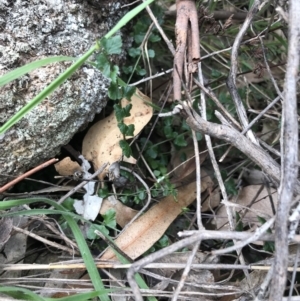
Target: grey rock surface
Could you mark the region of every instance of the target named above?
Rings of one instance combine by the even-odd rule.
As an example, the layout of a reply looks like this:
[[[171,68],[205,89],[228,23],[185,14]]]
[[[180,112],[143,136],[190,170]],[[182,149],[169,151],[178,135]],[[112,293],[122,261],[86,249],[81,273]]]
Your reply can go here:
[[[0,0],[0,76],[31,61],[55,55],[80,56],[92,46],[96,40],[109,31],[126,12],[121,6],[126,0],[111,1],[42,0]],[[101,73],[89,65],[84,65],[67,81],[9,130],[0,141],[0,186],[13,177],[50,158],[59,153],[61,146],[67,144],[77,131],[87,125],[106,104],[106,97],[109,81],[103,77]],[[0,88],[0,125],[2,125],[70,65],[70,61],[52,64],[38,69]],[[130,44],[130,39],[127,34],[122,37],[124,43]],[[124,52],[119,59],[124,58]]]

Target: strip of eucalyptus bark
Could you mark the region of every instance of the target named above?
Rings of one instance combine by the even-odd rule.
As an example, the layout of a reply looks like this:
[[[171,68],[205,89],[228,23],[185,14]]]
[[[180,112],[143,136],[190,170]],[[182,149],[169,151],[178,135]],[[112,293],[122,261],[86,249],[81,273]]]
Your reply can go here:
[[[187,83],[190,74],[196,72],[198,63],[200,59],[199,37],[198,16],[195,1],[185,0],[177,0],[176,2],[177,16],[175,25],[176,45],[176,51],[174,57],[173,92],[174,100],[181,100],[181,83],[184,79],[183,75],[185,56],[188,47],[189,64],[188,65],[188,73],[185,77]]]
[[[231,144],[242,152],[256,164],[261,167],[262,170],[273,179],[276,185],[278,186],[280,182],[280,165],[267,153],[260,147],[254,144],[246,137],[236,130],[228,126],[214,123],[206,121],[199,116],[195,111],[193,114],[187,108],[186,113],[188,114],[187,123],[191,128],[195,130],[211,136],[225,141]],[[294,192],[300,194],[300,183],[298,180],[294,188]]]

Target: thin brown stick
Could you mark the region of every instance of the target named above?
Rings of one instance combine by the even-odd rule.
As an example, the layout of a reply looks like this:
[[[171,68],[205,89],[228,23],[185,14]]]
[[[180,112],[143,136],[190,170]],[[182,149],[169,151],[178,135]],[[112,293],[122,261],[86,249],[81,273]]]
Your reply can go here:
[[[107,164],[108,163],[104,164],[93,174],[85,179],[85,181],[83,181],[75,187],[70,190],[67,194],[60,198],[57,204],[60,204],[65,200],[72,195],[77,191],[84,186],[91,180],[97,176],[101,173],[102,173],[105,168],[106,168]],[[49,208],[52,209],[53,209],[53,207]]]
[[[40,170],[58,161],[58,159],[54,158],[43,163],[27,172],[19,176],[10,182],[6,184],[0,188],[0,193],[2,193],[8,189],[22,180],[26,178]]]
[[[20,227],[13,226],[13,229],[18,232],[22,233],[31,237],[47,245],[49,245],[55,248],[63,250],[69,253],[70,255],[79,254],[78,250],[72,249],[74,248],[69,248],[65,246],[61,245],[57,243],[44,238],[27,230],[19,228]]]

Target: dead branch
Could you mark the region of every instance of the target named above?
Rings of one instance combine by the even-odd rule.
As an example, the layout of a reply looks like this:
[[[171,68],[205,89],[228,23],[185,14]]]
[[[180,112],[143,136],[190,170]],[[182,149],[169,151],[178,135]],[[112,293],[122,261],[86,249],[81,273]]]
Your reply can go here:
[[[300,43],[299,39],[300,33],[300,25],[299,21],[300,7],[300,2],[296,0],[291,0],[289,8],[289,37],[287,67],[285,81],[285,86],[282,117],[283,121],[282,125],[281,142],[281,180],[279,190],[279,200],[278,204],[275,231],[276,236],[275,243],[276,250],[274,271],[272,279],[269,300],[276,301],[281,300],[286,286],[286,277],[288,261],[287,262],[288,252],[288,221],[290,208],[293,197],[293,193],[297,188],[298,184],[297,177],[298,168],[297,164],[298,158],[298,132],[297,109],[297,87],[299,60]]]
[[[221,125],[214,123],[206,121],[198,115],[195,111],[191,112],[189,108],[185,107],[186,111],[188,115],[187,122],[190,127],[195,130],[219,139],[225,140],[226,142],[230,143],[242,152],[256,164],[261,167],[262,170],[274,180],[275,184],[279,185],[280,181],[280,167],[278,163],[268,154],[260,147],[256,145],[238,131],[230,127],[225,125]],[[294,192],[300,194],[300,183],[298,180],[294,188]]]
[[[254,16],[258,10],[261,0],[255,0],[241,28],[236,37],[232,48],[231,57],[231,66],[230,71],[227,82],[228,89],[235,104],[236,110],[243,128],[247,127],[249,122],[247,117],[246,112],[236,86],[236,81],[238,62],[237,60],[238,56],[238,50],[243,38],[243,37],[252,21]],[[254,143],[259,144],[252,131],[253,130],[249,130],[246,135]]]

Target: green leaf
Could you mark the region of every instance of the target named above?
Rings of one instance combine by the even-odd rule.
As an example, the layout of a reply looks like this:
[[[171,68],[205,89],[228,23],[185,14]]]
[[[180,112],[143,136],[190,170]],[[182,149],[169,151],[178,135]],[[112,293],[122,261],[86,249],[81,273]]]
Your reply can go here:
[[[131,98],[135,92],[136,91],[136,87],[126,85],[123,89],[123,94],[126,99],[130,101],[131,99]]]
[[[251,8],[254,2],[254,0],[250,0],[249,3],[249,10]]]
[[[160,170],[161,174],[166,174],[167,172],[167,168],[165,166],[161,166],[159,170]]]
[[[115,65],[111,68],[110,77],[110,78],[113,82],[117,82],[117,78],[119,71],[119,67]]]
[[[125,140],[120,140],[119,144],[121,148],[124,155],[129,158],[132,154],[132,151],[127,141]]]
[[[136,73],[141,76],[147,75],[146,74],[146,70],[142,68],[139,66],[137,66],[136,69]]]
[[[152,49],[148,49],[148,54],[149,58],[154,58],[155,56],[155,51]]]
[[[156,177],[160,176],[161,172],[158,170],[154,170],[153,172]]]
[[[73,199],[70,197],[67,198],[67,199],[63,201],[62,206],[66,209],[70,211],[73,211],[74,209],[74,199]]]
[[[141,201],[145,199],[146,195],[145,191],[141,191],[138,193],[138,197]]]
[[[133,70],[133,66],[124,66],[123,65],[122,70],[125,74],[131,74]]]
[[[122,40],[120,35],[116,35],[108,39],[101,39],[101,44],[105,50],[108,54],[120,54],[122,50]]]
[[[107,57],[104,53],[99,53],[96,58],[96,67],[100,70],[102,71],[108,64],[110,67],[110,63]]]
[[[130,48],[128,51],[129,56],[133,57],[133,58],[138,56],[142,53],[141,52],[140,48]]]
[[[201,133],[200,132],[196,132],[196,137],[197,141],[201,141],[203,137]]]
[[[157,169],[159,166],[159,162],[156,160],[154,160],[150,158],[149,160],[148,158],[148,162],[151,167],[151,169]]]
[[[158,240],[160,241],[157,242],[159,249],[161,249],[167,247],[169,244],[169,240],[168,236],[164,234],[162,238]]]
[[[113,100],[117,100],[122,98],[122,92],[119,88],[118,84],[117,84],[113,82],[111,82],[109,87],[108,90],[108,97]]]
[[[111,68],[110,64],[106,64],[101,70],[102,74],[107,78],[110,78],[111,72]]]
[[[102,225],[92,224],[88,229],[87,234],[87,238],[91,240],[93,240],[99,238],[99,237],[95,232],[95,230],[97,230],[102,233],[106,233],[108,236],[109,232],[107,228],[106,230],[106,227]]]
[[[102,216],[104,220],[103,223],[104,221],[105,226],[109,227],[113,229],[117,228],[116,227],[116,211],[113,209],[111,208],[107,210]]]
[[[140,32],[142,33],[139,33],[135,35],[134,36],[134,40],[136,44],[141,44],[143,41],[145,37],[145,32]]]
[[[120,122],[118,123],[123,122],[123,117],[124,119],[125,115],[123,108],[120,106],[122,105],[116,104],[113,106],[115,113],[114,111],[117,121]]]
[[[98,196],[104,199],[105,197],[106,199],[109,195],[109,191],[107,186],[104,187],[99,189],[98,192]]]
[[[123,135],[125,136],[127,132],[128,128],[128,126],[122,122],[120,122],[119,124],[118,122],[118,127],[120,131],[122,134]]]
[[[153,43],[160,41],[161,39],[160,35],[157,35],[152,33],[149,38],[149,41]]]
[[[274,253],[275,251],[275,246],[274,242],[264,242],[263,249],[268,252]],[[262,224],[262,225],[266,223],[266,221],[263,217],[259,216],[257,216],[258,221]],[[269,228],[267,231],[267,233],[272,234],[272,230]]]
[[[126,136],[134,136],[135,125],[133,124],[129,124],[131,125],[128,125],[126,133]]]
[[[130,117],[131,116],[130,111],[132,108],[132,104],[127,104],[124,108],[123,106],[124,117]]]
[[[175,138],[174,143],[175,145],[180,146],[182,147],[187,146],[187,142],[184,136],[184,134],[181,134],[179,135]]]
[[[166,138],[171,139],[169,138],[173,138],[173,134],[174,130],[170,125],[166,125],[165,127],[164,125],[163,131],[164,129],[164,133],[166,137]]]
[[[228,194],[235,195],[239,194],[238,193],[238,189],[237,191],[236,185],[233,179],[231,177],[230,179],[224,182],[225,187]]]
[[[243,227],[244,227],[240,216],[238,212],[236,210],[236,225],[235,230],[240,232],[243,231]]]
[[[146,154],[146,155],[153,159],[156,159],[158,155],[158,152],[156,147],[149,147],[148,149],[147,147]]]

